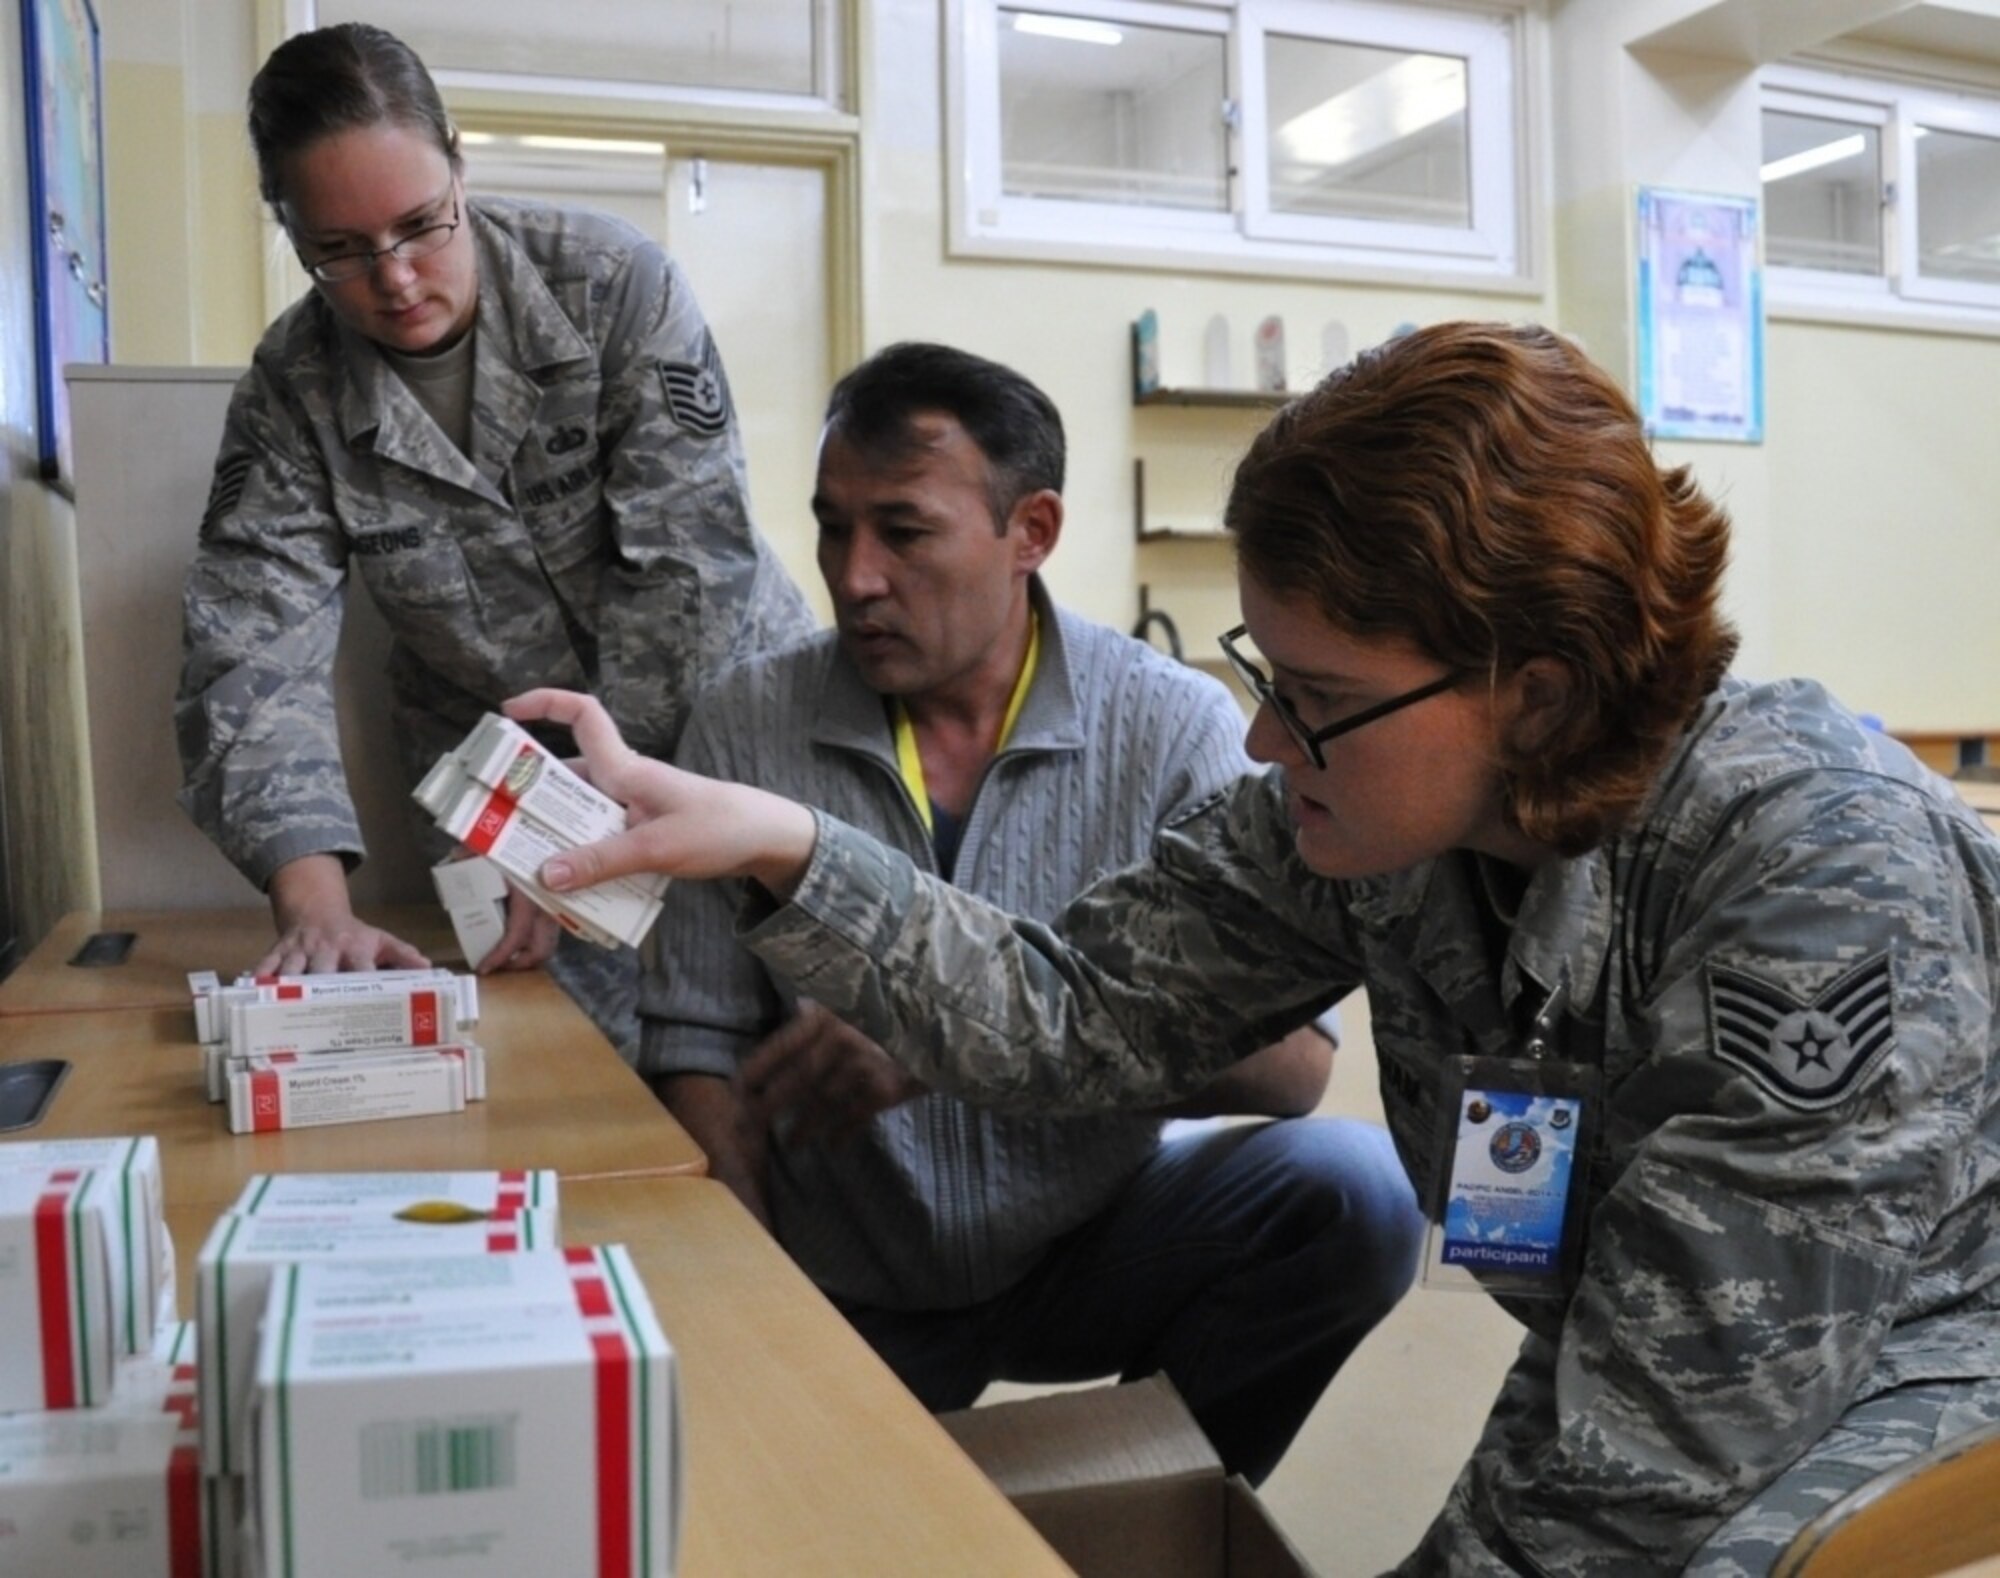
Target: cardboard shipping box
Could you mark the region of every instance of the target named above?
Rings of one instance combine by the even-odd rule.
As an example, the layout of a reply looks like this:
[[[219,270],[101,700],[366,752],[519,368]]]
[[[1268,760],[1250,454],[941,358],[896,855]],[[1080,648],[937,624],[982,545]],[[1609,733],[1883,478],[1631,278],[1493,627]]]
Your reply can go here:
[[[1316,1578],[1312,1570],[1241,1477],[1226,1478],[1218,1456],[1165,1376],[1139,1382],[1065,1392],[940,1415],[940,1423],[1081,1578],[1125,1578],[1141,1572],[1152,1578]]]

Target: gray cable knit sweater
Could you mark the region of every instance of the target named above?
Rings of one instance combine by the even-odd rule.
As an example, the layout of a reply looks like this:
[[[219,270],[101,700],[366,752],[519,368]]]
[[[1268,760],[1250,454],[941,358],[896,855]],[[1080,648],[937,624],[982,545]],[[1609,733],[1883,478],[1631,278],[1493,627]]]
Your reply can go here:
[[[929,1095],[880,1115],[847,1145],[772,1146],[768,1196],[780,1242],[824,1291],[855,1303],[898,1309],[957,1309],[992,1297],[1026,1274],[1051,1242],[1101,1211],[1157,1146],[1160,1122],[1137,1114],[1026,1118],[992,1113]],[[1242,717],[1220,683],[1114,631],[1053,607],[1038,580],[1032,589],[1042,618],[1041,660],[1011,739],[989,767],[966,819],[954,880],[1016,913],[1047,920],[1093,878],[1144,856],[1159,825],[1201,802],[1246,770]],[[676,761],[693,771],[762,786],[818,806],[936,868],[928,837],[898,773],[886,705],[843,658],[830,631],[788,651],[747,661],[721,677],[695,705]],[[791,1012],[792,1003],[733,937],[737,884],[675,883],[653,935],[641,997],[642,1071],[729,1074],[759,1039]]]

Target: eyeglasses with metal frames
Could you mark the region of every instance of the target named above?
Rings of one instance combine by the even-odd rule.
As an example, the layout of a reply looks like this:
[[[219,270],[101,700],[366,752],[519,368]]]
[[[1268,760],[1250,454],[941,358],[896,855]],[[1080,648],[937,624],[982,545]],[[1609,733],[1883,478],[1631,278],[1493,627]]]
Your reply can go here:
[[[1327,766],[1323,746],[1329,741],[1451,688],[1464,678],[1465,671],[1454,669],[1433,681],[1366,708],[1346,718],[1317,730],[1308,727],[1291,705],[1276,690],[1271,677],[1234,644],[1248,634],[1246,625],[1238,625],[1220,636],[1220,646],[1234,673],[1257,702],[1270,708],[1318,770]]]
[[[424,226],[384,248],[355,250],[310,262],[300,253],[300,261],[310,275],[323,283],[335,284],[352,281],[372,272],[382,258],[411,262],[435,254],[446,246],[462,222],[458,198],[455,189],[452,193],[452,219]]]

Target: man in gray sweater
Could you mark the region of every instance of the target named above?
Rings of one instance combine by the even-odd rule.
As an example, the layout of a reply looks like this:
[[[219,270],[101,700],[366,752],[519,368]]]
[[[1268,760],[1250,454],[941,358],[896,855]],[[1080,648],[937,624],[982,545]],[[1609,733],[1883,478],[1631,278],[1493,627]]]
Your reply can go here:
[[[1404,1292],[1414,1272],[1422,1219],[1384,1131],[1371,1124],[1305,1117],[1325,1090],[1333,1046],[1313,1027],[1250,1056],[1173,1111],[1006,1116],[926,1093],[862,1035],[810,1001],[789,996],[733,938],[734,884],[678,883],[668,893],[641,994],[642,1069],[730,1186],[928,1407],[966,1407],[991,1380],[1057,1381],[1167,1373],[1233,1473],[1268,1475],[1347,1354]],[[695,703],[676,761],[697,772],[758,785],[812,803],[900,848],[925,867],[1016,912],[1048,919],[1095,877],[1145,856],[1157,829],[1245,772],[1242,716],[1218,682],[1052,604],[1038,574],[1062,530],[1063,426],[1047,396],[1011,369],[939,345],[903,344],[885,350],[844,377],[830,399],[813,504],[837,629],[730,670]],[[1278,1119],[1161,1137],[1166,1119],[1225,1114]]]

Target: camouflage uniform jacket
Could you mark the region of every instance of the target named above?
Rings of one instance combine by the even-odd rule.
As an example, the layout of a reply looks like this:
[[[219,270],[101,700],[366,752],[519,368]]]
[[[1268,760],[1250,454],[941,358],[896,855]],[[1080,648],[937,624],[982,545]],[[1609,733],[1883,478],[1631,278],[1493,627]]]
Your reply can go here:
[[[664,755],[676,741],[692,686],[731,657],[791,639],[813,627],[802,598],[752,527],[735,417],[713,341],[684,278],[658,247],[621,222],[584,212],[484,199],[467,207],[478,264],[471,457],[444,436],[370,340],[339,323],[315,292],[287,311],[266,334],[233,397],[185,597],[185,663],[175,715],[184,769],[183,807],[259,887],[284,862],[309,853],[361,854],[334,718],[333,661],[350,563],[356,567],[395,637],[389,669],[406,772],[419,773],[501,698],[541,684],[596,691],[638,748]]]
[[[1457,853],[1380,879],[1322,880],[1298,861],[1277,775],[1247,781],[1162,835],[1152,863],[1098,884],[1049,928],[993,915],[829,820],[794,902],[760,918],[748,937],[773,969],[866,1028],[932,1084],[1022,1105],[1086,1106],[1161,1099],[1296,1023],[1351,982],[1368,986],[1388,1122],[1420,1194],[1433,1193],[1440,1063],[1453,1052],[1515,1053],[1532,1012],[1566,981],[1565,1055],[1602,1068],[1601,1122],[1586,1167],[1587,1254],[1565,1297],[1511,1306],[1533,1333],[1471,1461],[1407,1572],[1603,1575],[1677,1571],[1714,1527],[1821,1438],[1850,1406],[1908,1382],[2000,1377],[2000,1061],[1996,1061],[2000,849],[1946,785],[1804,681],[1753,687],[1731,680],[1707,703],[1632,825],[1596,851],[1536,871],[1510,933],[1496,927],[1474,857]]]
[[[999,1295],[1029,1273],[1055,1240],[1105,1210],[1157,1148],[1161,1120],[1132,1112],[1060,1117],[996,1113],[930,1094],[877,1115],[861,1132],[832,1143],[772,1146],[766,1186],[778,1237],[797,1263],[829,1294],[874,1308],[956,1310]],[[1112,630],[1054,608],[1038,580],[1031,584],[1042,630],[1040,658],[1013,733],[982,776],[955,860],[954,881],[996,903],[1046,920],[1094,879],[1144,857],[1158,828],[1246,772],[1240,713],[1219,684]],[[808,801],[873,832],[929,873],[938,870],[930,838],[901,777],[886,707],[825,631],[796,649],[744,663],[702,693],[683,738],[678,765]],[[793,1012],[795,1001],[732,936],[733,895],[726,884],[674,883],[650,942],[652,968],[641,988],[642,1071],[731,1075],[739,1059]]]

